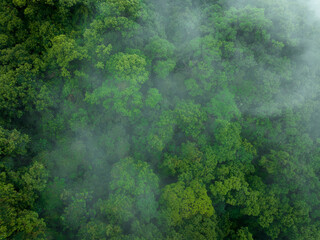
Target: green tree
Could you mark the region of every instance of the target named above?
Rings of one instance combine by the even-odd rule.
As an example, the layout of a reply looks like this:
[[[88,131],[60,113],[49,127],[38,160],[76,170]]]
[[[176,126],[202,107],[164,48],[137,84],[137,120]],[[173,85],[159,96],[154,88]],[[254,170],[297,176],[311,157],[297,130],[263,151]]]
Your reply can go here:
[[[160,200],[161,209],[161,213],[164,218],[165,223],[171,226],[178,226],[183,224],[183,220],[191,218],[199,214],[207,217],[211,217],[215,212],[211,200],[208,196],[205,187],[195,180],[188,185],[182,182],[173,183],[168,185],[164,187]]]
[[[146,64],[144,57],[134,54],[129,54],[119,53],[111,57],[111,61],[107,61],[108,71],[110,75],[102,85],[102,86],[96,89],[91,93],[87,93],[86,97],[86,101],[93,104],[102,104],[105,109],[111,109],[122,116],[129,117],[133,117],[140,113],[140,109],[142,105],[142,95],[140,91],[141,85],[148,79],[149,73],[145,68]]]
[[[159,179],[150,168],[147,163],[140,161],[136,161],[131,158],[125,158],[114,164],[111,171],[111,175],[110,188],[111,192],[108,199],[100,202],[100,209],[103,214],[107,216],[110,221],[117,224],[121,224],[128,223],[135,218],[137,218],[144,224],[150,223],[151,220],[156,218],[158,214],[157,211],[158,205],[156,199],[159,189]]]

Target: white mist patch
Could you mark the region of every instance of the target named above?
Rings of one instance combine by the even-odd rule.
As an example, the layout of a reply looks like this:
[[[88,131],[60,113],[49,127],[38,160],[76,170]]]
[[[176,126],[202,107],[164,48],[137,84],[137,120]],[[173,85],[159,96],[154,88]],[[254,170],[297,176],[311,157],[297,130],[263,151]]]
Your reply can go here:
[[[252,115],[264,117],[281,114],[283,110],[287,109],[303,107],[309,100],[313,100],[319,94],[319,90],[320,81],[319,77],[320,69],[320,32],[319,28],[320,18],[320,0],[308,0],[304,1],[300,0],[295,1],[281,0],[278,1],[274,0],[267,1],[261,0],[251,1],[253,0],[230,0],[225,4],[230,8],[234,7],[239,9],[244,8],[249,5],[258,8],[263,8],[266,18],[271,20],[273,24],[270,30],[271,36],[285,45],[283,51],[289,58],[288,64],[284,68],[290,69],[286,77],[280,76],[280,80],[281,84],[279,88],[280,92],[278,94],[274,93],[273,99],[266,101],[261,105],[257,107],[249,107],[245,111]],[[281,73],[271,70],[275,74],[281,74]],[[263,74],[267,74],[266,70]]]
[[[317,20],[320,20],[320,0],[308,0],[310,1],[305,1],[305,3],[308,7],[310,11],[314,14],[314,18],[315,16]]]

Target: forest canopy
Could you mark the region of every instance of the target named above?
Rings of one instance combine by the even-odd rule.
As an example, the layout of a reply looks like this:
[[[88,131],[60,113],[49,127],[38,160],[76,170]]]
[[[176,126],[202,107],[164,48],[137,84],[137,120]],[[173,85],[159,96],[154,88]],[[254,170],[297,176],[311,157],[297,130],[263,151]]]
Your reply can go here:
[[[53,240],[77,239],[82,240],[206,240],[233,239],[246,240],[261,239],[320,240],[320,28],[320,6],[310,0],[101,0],[0,0],[0,239]]]

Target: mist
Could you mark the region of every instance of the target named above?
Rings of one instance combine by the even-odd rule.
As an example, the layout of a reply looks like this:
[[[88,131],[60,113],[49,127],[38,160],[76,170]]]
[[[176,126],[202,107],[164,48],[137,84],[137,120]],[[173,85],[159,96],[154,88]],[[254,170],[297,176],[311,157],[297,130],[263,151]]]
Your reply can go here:
[[[194,0],[181,1],[156,0],[50,1],[41,2],[4,0],[0,4],[0,158],[0,209],[0,239],[182,239],[320,239],[319,213],[320,135],[319,125],[320,109],[320,29],[320,3],[310,0],[306,1],[222,0],[216,1]]]

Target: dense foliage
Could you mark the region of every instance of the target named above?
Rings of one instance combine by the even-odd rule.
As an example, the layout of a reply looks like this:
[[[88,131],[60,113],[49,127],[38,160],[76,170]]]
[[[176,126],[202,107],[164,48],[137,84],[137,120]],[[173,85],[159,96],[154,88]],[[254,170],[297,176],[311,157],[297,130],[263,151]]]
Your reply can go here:
[[[208,240],[213,239],[288,239],[293,240],[320,239],[320,47],[319,21],[308,1],[288,0],[93,0],[0,0],[0,239],[79,239],[83,240],[124,239]]]

